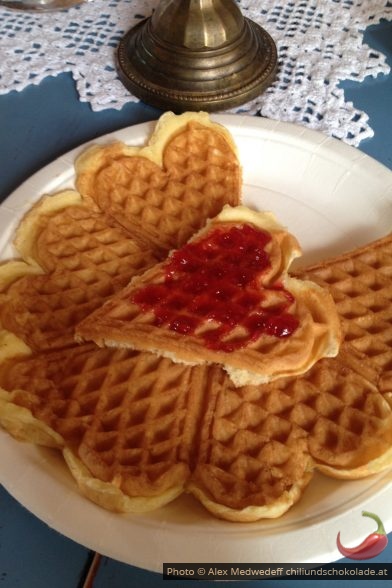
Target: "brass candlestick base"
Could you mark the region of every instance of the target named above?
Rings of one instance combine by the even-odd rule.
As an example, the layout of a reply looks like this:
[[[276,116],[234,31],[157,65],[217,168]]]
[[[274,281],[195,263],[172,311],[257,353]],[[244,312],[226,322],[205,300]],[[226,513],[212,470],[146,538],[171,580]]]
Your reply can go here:
[[[135,95],[147,103],[163,110],[183,111],[194,110],[214,111],[231,108],[242,104],[261,94],[274,80],[277,67],[277,53],[274,41],[264,29],[252,21],[244,17],[234,0],[173,0],[162,0],[154,14],[129,31],[120,42],[118,53],[119,74],[125,86]]]

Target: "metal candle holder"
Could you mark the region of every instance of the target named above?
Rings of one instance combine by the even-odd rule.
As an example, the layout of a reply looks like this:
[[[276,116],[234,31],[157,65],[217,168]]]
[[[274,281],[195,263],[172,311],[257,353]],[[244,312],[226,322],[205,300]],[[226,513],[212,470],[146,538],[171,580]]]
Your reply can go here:
[[[136,96],[145,102],[160,109],[178,112],[189,110],[217,111],[238,106],[260,95],[275,79],[277,67],[277,51],[273,39],[261,26],[243,16],[235,0],[161,0],[153,14],[129,31],[121,40],[118,50],[118,67],[120,77],[126,87]]]

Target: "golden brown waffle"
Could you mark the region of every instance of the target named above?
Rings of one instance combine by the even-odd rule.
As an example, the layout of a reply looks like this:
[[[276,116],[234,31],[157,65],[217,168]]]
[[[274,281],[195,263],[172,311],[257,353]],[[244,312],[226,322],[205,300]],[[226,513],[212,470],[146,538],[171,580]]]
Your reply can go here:
[[[180,366],[150,354],[140,354],[127,350],[97,349],[93,344],[21,358],[13,358],[2,363],[0,371],[2,389],[12,391],[0,400],[0,421],[18,438],[54,446],[67,450],[65,454],[82,489],[91,499],[113,510],[148,510],[161,505],[182,493],[189,476],[189,464],[192,456],[195,431],[198,423],[204,378],[204,370]],[[85,481],[82,474],[87,467],[89,480]]]
[[[344,338],[356,351],[362,354],[362,361],[372,366],[380,375],[378,385],[392,405],[392,279],[392,236],[390,235],[349,253],[302,270],[298,275],[302,278],[308,278],[329,289],[333,297],[342,322]]]
[[[77,326],[76,335],[80,340],[91,340],[100,345],[127,347],[157,353],[188,364],[218,364],[224,367],[236,385],[264,383],[280,377],[303,373],[322,357],[336,356],[340,343],[340,322],[332,299],[327,289],[322,289],[311,282],[292,279],[288,273],[289,264],[300,252],[298,243],[270,214],[254,212],[243,206],[227,207],[183,247],[170,255],[166,261],[148,270]],[[295,330],[286,335],[286,331],[295,321]],[[152,297],[153,303],[145,308],[145,299],[149,302]]]
[[[18,439],[59,448],[82,492],[103,507],[119,511],[149,510],[166,503],[185,490],[197,497],[213,514],[231,520],[250,520],[281,515],[301,497],[315,470],[344,479],[367,476],[392,465],[392,408],[390,383],[389,326],[392,301],[392,237],[297,274],[327,286],[336,302],[346,339],[337,358],[321,359],[305,375],[280,379],[262,386],[235,387],[220,367],[188,367],[151,354],[124,349],[100,349],[91,344],[73,345],[72,333],[78,319],[133,276],[156,261],[156,252],[166,248],[170,238],[156,243],[153,229],[143,236],[134,224],[125,228],[116,219],[118,208],[103,212],[87,193],[83,200],[75,192],[47,200],[54,206],[38,205],[23,222],[15,243],[24,261],[4,263],[0,273],[0,314],[3,328],[0,334],[0,423]],[[144,153],[150,152],[150,160],[157,164],[154,140]]]
[[[132,276],[142,272],[153,264],[168,245],[171,228],[166,232],[166,217],[176,226],[178,240],[182,239],[174,218],[189,232],[191,227],[203,224],[208,216],[218,211],[226,202],[237,203],[240,195],[240,169],[234,144],[228,131],[220,125],[212,123],[207,114],[174,115],[168,112],[160,120],[146,147],[140,148],[117,144],[109,147],[93,147],[81,156],[76,168],[80,170],[76,183],[82,187],[83,198],[75,191],[66,191],[57,195],[42,198],[24,218],[18,229],[15,240],[16,249],[28,266],[22,264],[4,265],[0,268],[0,319],[4,327],[20,336],[35,350],[59,348],[74,344],[73,333],[76,324],[129,282]],[[119,214],[106,202],[99,202],[103,208],[98,207],[91,195],[91,188],[95,183],[90,157],[92,152],[100,160],[113,149],[121,149],[128,166],[138,162],[132,176],[132,195],[128,195],[125,209]],[[146,178],[145,167],[163,165],[170,162],[171,172],[175,178],[176,196],[170,195],[172,183],[159,193],[163,200],[158,203],[156,193],[150,185],[155,183],[156,173]],[[179,145],[184,139],[188,152],[188,165],[183,161],[178,170],[173,161],[179,159]],[[132,223],[125,222],[126,212],[131,213]],[[190,169],[197,159],[198,174]],[[197,191],[193,186],[196,176],[200,186]],[[161,205],[161,220],[158,227],[157,216]],[[160,232],[155,234],[152,225]],[[140,190],[134,186],[141,184]]]
[[[211,368],[210,376],[205,395],[206,403],[200,436],[198,458],[187,489],[203,503],[208,510],[218,517],[234,521],[249,521],[280,516],[298,500],[312,476],[313,464],[308,451],[306,435],[299,425],[291,422],[285,411],[288,405],[294,406],[288,394],[282,405],[283,395],[272,393],[267,385],[259,386],[235,387],[227,375],[219,368]]]
[[[167,112],[161,118],[147,146],[143,148],[134,148],[121,143],[101,147],[95,146],[82,155],[76,162],[77,177],[76,186],[83,197],[92,199],[103,211],[109,214],[134,235],[161,248],[168,250],[181,245],[211,217],[216,216],[224,204],[238,205],[241,189],[241,171],[236,153],[236,148],[230,135],[223,126],[211,122],[206,113],[187,113],[177,116]]]
[[[286,378],[261,387],[234,388],[227,378],[222,378],[222,386],[210,393],[209,419],[204,421],[200,454],[189,487],[210,511],[218,516],[232,520],[254,520],[263,516],[278,516],[300,497],[302,488],[309,482],[309,470],[317,469],[330,476],[348,480],[368,476],[392,466],[392,407],[391,366],[392,352],[390,347],[392,295],[392,236],[390,235],[366,246],[298,272],[298,277],[313,280],[330,290],[341,318],[345,341],[337,358],[322,360],[304,375],[294,378]],[[269,491],[256,495],[260,484]],[[239,513],[238,504],[244,505]]]
[[[317,468],[329,475],[347,479],[367,476],[388,467],[392,459],[392,409],[376,388],[377,374],[365,367],[348,346],[343,348],[338,358],[321,360],[304,377],[284,378],[268,385],[236,388],[220,368],[186,367],[151,354],[141,354],[128,350],[99,349],[89,344],[75,348],[25,357],[13,357],[3,362],[0,371],[0,421],[15,437],[61,448],[81,489],[90,499],[107,508],[121,511],[150,510],[171,500],[185,489],[191,492],[216,516],[235,521],[247,521],[280,516],[298,500]]]
[[[156,258],[146,246],[142,246],[127,234],[121,226],[116,226],[112,219],[81,204],[80,196],[72,192],[65,192],[54,196],[43,198],[24,219],[17,231],[16,246],[29,265],[19,261],[6,263],[0,266],[0,317],[3,327],[23,338],[32,349],[39,350],[74,345],[74,327],[83,318],[102,305],[105,300],[126,285],[131,278],[156,262]]]
[[[125,228],[86,195],[83,199],[77,192],[67,191],[40,200],[23,219],[16,234],[15,245],[22,259],[4,263],[0,271],[1,363],[0,417],[3,426],[18,438],[63,449],[64,457],[83,491],[92,499],[112,510],[142,510],[156,507],[172,499],[182,490],[189,473],[189,449],[197,419],[197,406],[202,396],[198,391],[204,371],[181,367],[147,354],[101,350],[92,345],[77,346],[73,339],[73,328],[82,318],[129,281],[132,276],[156,262],[155,254],[166,246],[167,239],[161,222],[159,243],[152,243],[149,235],[138,238],[134,231]],[[209,133],[203,135],[203,124],[194,132],[185,134],[187,146],[196,158],[202,136],[209,144],[209,154],[203,149],[203,165],[199,175],[190,171],[176,181],[176,189],[183,192],[185,209],[192,202],[192,223],[204,223],[211,204],[213,212],[221,203],[239,201],[240,171],[229,133],[218,125],[211,124],[207,116],[195,114],[189,117],[166,117],[170,124],[159,124],[159,133],[152,136],[150,148],[136,149],[141,184],[145,181],[144,167],[152,163],[148,155],[157,162],[165,150],[165,162],[173,159],[175,153],[170,144],[189,124],[205,123]],[[190,184],[200,180],[202,172],[205,176],[203,189],[196,191]],[[143,221],[148,225],[150,203],[144,202]],[[125,418],[127,401],[138,410]],[[225,151],[229,164],[226,168],[219,146]],[[176,211],[180,214],[181,203],[178,199]],[[131,149],[125,158],[132,162]],[[226,169],[222,179],[221,166]]]
[[[253,520],[263,516],[277,516],[299,497],[301,485],[308,483],[306,455],[310,456],[313,467],[331,476],[348,479],[368,476],[392,465],[392,423],[390,375],[391,353],[388,343],[390,334],[390,310],[392,302],[392,237],[388,236],[357,250],[298,272],[299,277],[313,280],[330,289],[342,320],[345,342],[337,358],[322,360],[303,376],[284,379],[262,387],[236,389],[226,380],[217,394],[211,396],[210,420],[204,423],[204,437],[197,466],[190,484],[192,492],[216,515],[234,520]],[[268,480],[262,483],[271,487],[271,495],[281,497],[270,509],[264,495],[258,496],[259,505],[255,509],[255,480],[260,474],[257,461],[269,455]],[[307,449],[303,455],[291,438],[306,439]],[[300,463],[294,470],[295,484],[291,486],[293,479],[292,461]],[[244,510],[238,514],[237,507],[242,503]]]
[[[392,410],[375,385],[377,379],[373,371],[365,368],[349,347],[344,346],[337,358],[321,360],[304,375],[294,378],[283,378],[267,385],[236,388],[222,372],[212,380],[206,393],[207,403],[201,434],[197,464],[187,488],[216,516],[235,521],[249,521],[280,516],[298,500],[317,468],[330,476],[346,479],[365,477],[392,465]]]

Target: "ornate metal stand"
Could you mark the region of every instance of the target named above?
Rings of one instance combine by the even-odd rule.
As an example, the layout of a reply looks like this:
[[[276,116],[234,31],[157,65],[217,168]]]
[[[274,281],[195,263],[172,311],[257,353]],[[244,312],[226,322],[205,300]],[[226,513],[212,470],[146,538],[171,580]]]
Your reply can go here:
[[[188,110],[216,111],[235,107],[248,101],[260,94],[274,81],[277,67],[277,53],[274,41],[263,28],[243,16],[235,0],[161,0],[154,14],[129,31],[121,41],[118,50],[118,64],[120,76],[125,86],[135,95],[145,102],[161,109],[177,112]]]

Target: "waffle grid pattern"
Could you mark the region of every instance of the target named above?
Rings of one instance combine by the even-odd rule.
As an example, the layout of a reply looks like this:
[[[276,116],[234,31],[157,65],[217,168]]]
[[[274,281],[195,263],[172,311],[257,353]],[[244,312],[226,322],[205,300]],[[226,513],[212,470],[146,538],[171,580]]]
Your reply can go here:
[[[213,130],[191,121],[185,130],[179,132],[171,139],[170,144],[164,151],[162,168],[142,157],[126,157],[127,147],[117,144],[103,152],[91,151],[91,158],[85,158],[79,170],[77,181],[77,187],[81,194],[92,197],[101,209],[107,212],[132,233],[167,250],[182,244],[204,224],[204,219],[214,217],[225,204],[238,204],[239,182],[238,161],[228,141]]]
[[[51,215],[37,240],[34,252],[35,259],[47,273],[25,276],[2,288],[2,302],[0,312],[3,327],[22,337],[34,350],[51,349],[74,345],[73,331],[76,324],[98,307],[110,296],[121,289],[133,276],[157,262],[150,250],[143,248],[120,227],[113,226],[113,221],[82,206],[74,206]],[[2,265],[2,272],[7,274],[7,267]]]
[[[265,386],[235,388],[226,377],[221,377],[221,381],[214,394],[207,392],[209,406],[205,413],[210,416],[203,423],[198,464],[194,475],[196,482],[206,495],[216,503],[231,508],[266,505],[279,499],[295,485],[301,486],[310,480],[309,472],[321,466],[328,466],[330,474],[339,476],[339,473],[365,467],[367,463],[389,449],[392,442],[391,409],[373,382],[364,379],[350,364],[351,349],[345,345],[339,359],[323,359],[302,377],[284,378]]]
[[[24,339],[35,351],[30,357],[13,357],[0,364],[0,384],[12,405],[25,407],[62,437],[66,445],[97,479],[111,484],[129,496],[161,495],[174,487],[190,489],[199,498],[198,490],[212,499],[214,515],[223,516],[217,505],[240,511],[248,506],[266,507],[268,512],[256,510],[255,517],[280,515],[299,499],[315,468],[330,467],[326,474],[351,477],[359,467],[361,475],[368,475],[367,465],[392,448],[392,408],[388,403],[387,380],[390,376],[390,323],[392,260],[392,237],[301,273],[327,286],[336,301],[346,338],[338,358],[319,361],[306,375],[296,378],[283,378],[270,385],[235,388],[226,374],[216,366],[191,368],[150,354],[121,349],[99,349],[91,344],[71,345],[73,329],[84,313],[103,300],[132,276],[156,261],[155,243],[149,250],[135,234],[129,235],[117,220],[89,205],[69,207],[47,217],[31,252],[48,273],[21,277],[10,283],[3,279],[0,300],[2,326]],[[213,152],[211,177],[217,178]],[[277,501],[284,505],[274,512]],[[4,406],[4,398],[0,398],[0,412]]]
[[[330,290],[342,321],[345,341],[363,356],[363,360],[379,372],[380,376],[379,386],[386,394],[386,399],[390,398],[392,379],[392,266],[392,237],[386,237],[377,243],[360,249],[352,255],[333,260],[308,269],[302,274],[307,276]]]
[[[13,402],[31,409],[34,415],[62,436],[67,446],[75,450],[93,475],[101,480],[114,483],[129,495],[148,494],[163,490],[173,482],[171,474],[175,475],[179,463],[187,473],[194,430],[194,424],[188,420],[197,417],[190,408],[198,406],[192,396],[197,393],[200,397],[200,383],[202,379],[196,377],[192,370],[179,365],[173,366],[169,360],[148,354],[140,354],[127,350],[98,349],[92,345],[35,355],[29,360],[13,360],[2,367],[2,387],[14,389]]]
[[[297,241],[275,221],[271,229],[271,216],[242,207],[226,209],[185,245],[173,252],[163,263],[156,265],[134,280],[105,305],[89,316],[77,326],[76,335],[79,341],[90,340],[100,345],[130,346],[141,351],[161,352],[179,361],[196,365],[217,363],[225,368],[237,385],[254,384],[271,380],[281,376],[301,373],[322,357],[336,355],[340,341],[340,324],[333,302],[327,291],[289,276],[289,266],[298,249]]]

